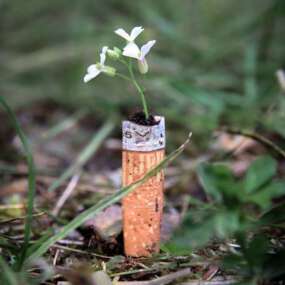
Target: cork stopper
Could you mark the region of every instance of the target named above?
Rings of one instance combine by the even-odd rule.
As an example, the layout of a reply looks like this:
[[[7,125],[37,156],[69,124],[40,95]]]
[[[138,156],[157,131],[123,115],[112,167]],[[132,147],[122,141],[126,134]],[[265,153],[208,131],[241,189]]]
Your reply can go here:
[[[163,170],[135,190],[126,196],[122,201],[123,207],[123,229],[125,254],[134,257],[149,256],[159,251],[160,235],[160,229],[163,207],[163,199],[164,177]],[[163,160],[164,156],[165,136],[164,117],[156,117],[160,120],[158,125],[152,126],[141,126],[128,121],[123,122],[123,141],[122,164],[122,176],[123,186],[126,186],[142,178],[148,171],[152,169]]]

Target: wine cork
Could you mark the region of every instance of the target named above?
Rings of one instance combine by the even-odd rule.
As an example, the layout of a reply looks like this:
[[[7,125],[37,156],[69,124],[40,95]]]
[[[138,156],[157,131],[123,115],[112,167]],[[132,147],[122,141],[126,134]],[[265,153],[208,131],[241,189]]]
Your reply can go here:
[[[160,233],[160,227],[163,209],[163,199],[164,177],[163,171],[161,171],[128,195],[122,200],[123,208],[123,223],[124,245],[126,255],[135,257],[148,256],[159,251]],[[142,178],[148,171],[152,169],[163,160],[164,156],[165,140],[164,118],[156,117],[160,124],[153,126],[141,126],[128,121],[123,122],[123,142],[122,165],[122,178],[123,186],[126,186]]]

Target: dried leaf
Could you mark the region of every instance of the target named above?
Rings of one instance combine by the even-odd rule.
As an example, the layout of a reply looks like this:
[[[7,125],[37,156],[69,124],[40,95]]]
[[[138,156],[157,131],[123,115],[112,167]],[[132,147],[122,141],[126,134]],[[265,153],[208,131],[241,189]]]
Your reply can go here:
[[[112,205],[105,210],[103,211],[93,218],[89,220],[84,225],[94,227],[95,231],[105,240],[109,239],[110,237],[117,236],[122,230],[122,214],[121,207],[118,205]]]

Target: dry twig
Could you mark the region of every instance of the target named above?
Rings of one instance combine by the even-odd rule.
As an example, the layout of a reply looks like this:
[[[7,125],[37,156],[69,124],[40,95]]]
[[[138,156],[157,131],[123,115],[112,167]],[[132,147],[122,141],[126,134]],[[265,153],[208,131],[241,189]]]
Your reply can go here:
[[[119,282],[121,281],[116,282],[116,285],[163,285],[168,284],[179,278],[182,278],[190,275],[191,273],[191,269],[189,268],[188,268],[172,273],[166,275],[153,280],[145,281],[125,281]]]
[[[261,135],[251,131],[234,129],[225,128],[224,131],[231,134],[239,135],[251,138],[260,143],[266,147],[272,149],[284,159],[285,159],[285,151],[273,142],[267,138]]]
[[[58,201],[55,207],[52,212],[53,217],[54,216],[57,216],[62,207],[66,201],[70,196],[75,188],[80,178],[80,174],[77,174],[73,176],[67,187]]]

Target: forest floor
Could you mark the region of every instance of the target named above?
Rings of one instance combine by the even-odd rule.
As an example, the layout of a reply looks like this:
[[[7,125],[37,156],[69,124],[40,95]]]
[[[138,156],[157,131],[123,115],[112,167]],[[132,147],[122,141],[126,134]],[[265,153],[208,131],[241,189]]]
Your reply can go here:
[[[121,150],[120,131],[111,127],[98,146],[86,153],[86,145],[92,145],[92,137],[101,127],[93,116],[82,114],[74,116],[50,104],[42,104],[34,107],[32,112],[23,110],[17,116],[31,144],[37,171],[36,184],[36,194],[32,227],[32,242],[42,238],[48,238],[84,210],[121,188]],[[180,284],[229,284],[237,281],[232,272],[226,272],[219,267],[219,261],[227,251],[236,249],[234,242],[220,243],[214,242],[209,246],[185,255],[173,255],[162,247],[160,253],[148,258],[132,258],[124,256],[123,248],[121,204],[117,202],[89,220],[68,235],[51,246],[39,262],[31,265],[28,271],[32,277],[40,276],[43,271],[52,272],[50,278],[42,284],[97,284],[106,284],[112,280],[118,284],[134,284],[151,285],[172,283],[174,281]],[[0,167],[3,174],[0,191],[0,223],[1,239],[5,238],[16,247],[20,247],[23,243],[28,181],[27,179],[28,169],[24,159],[20,142],[5,116],[1,113],[1,152]],[[191,165],[206,158],[202,156],[193,160],[181,159],[179,164],[171,165],[166,169],[166,201],[161,230],[162,242],[168,241],[180,224],[189,205],[188,193],[201,200],[207,199],[195,177],[183,181],[180,174],[184,168],[191,169]],[[235,173],[243,173],[253,159],[255,153],[263,148],[254,141],[249,139],[243,140],[243,145],[238,148],[238,156],[243,157],[232,164]],[[241,143],[238,137],[221,136],[216,139],[214,147],[219,147],[230,150],[235,149]],[[2,253],[13,265],[13,257],[3,246]],[[131,283],[135,281],[146,281],[143,283]]]

